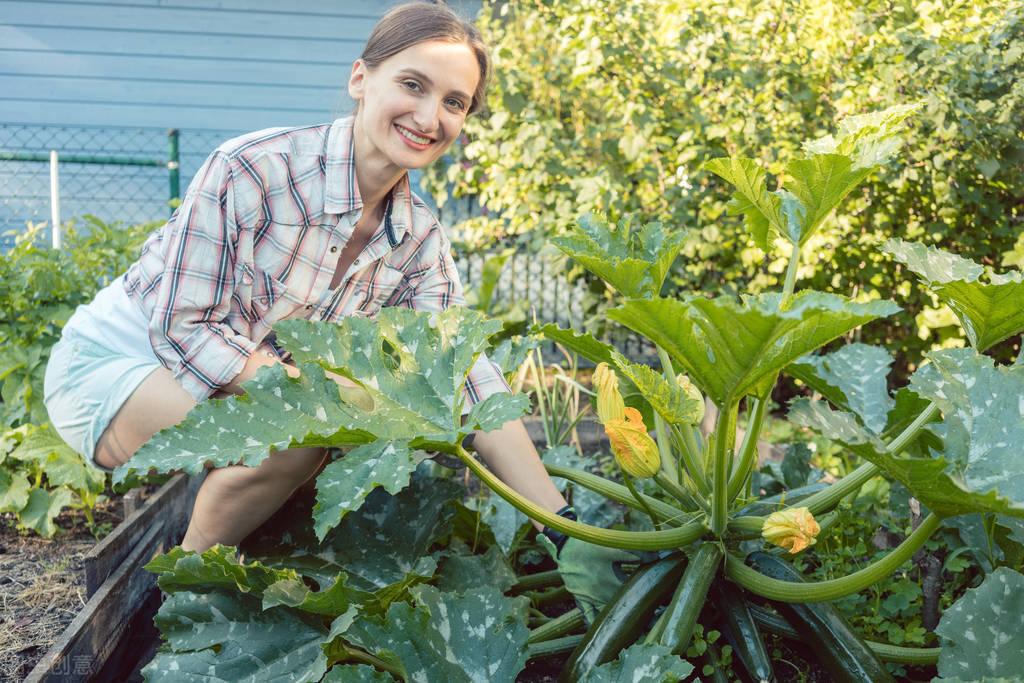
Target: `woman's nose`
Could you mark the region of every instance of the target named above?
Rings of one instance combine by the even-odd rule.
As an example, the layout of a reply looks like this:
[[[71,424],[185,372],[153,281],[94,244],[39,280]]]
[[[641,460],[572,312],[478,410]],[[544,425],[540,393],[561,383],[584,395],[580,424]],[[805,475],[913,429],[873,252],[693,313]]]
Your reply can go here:
[[[439,119],[439,109],[442,103],[431,98],[424,98],[414,113],[413,119],[419,131],[425,134],[432,135],[437,131]]]

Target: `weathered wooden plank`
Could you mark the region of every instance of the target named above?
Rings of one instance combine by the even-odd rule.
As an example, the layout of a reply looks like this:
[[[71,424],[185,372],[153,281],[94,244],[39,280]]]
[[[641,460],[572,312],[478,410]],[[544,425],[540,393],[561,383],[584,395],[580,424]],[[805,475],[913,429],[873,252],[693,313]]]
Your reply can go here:
[[[137,510],[129,516],[87,554],[83,560],[86,578],[86,595],[90,598],[119,565],[132,553],[134,547],[153,527],[167,525],[162,537],[171,545],[176,544],[183,533],[202,477],[190,477],[185,474],[177,474],[169,480]]]
[[[159,518],[148,530],[125,560],[88,601],[83,609],[39,662],[26,679],[26,683],[75,683],[87,681],[95,673],[100,671],[112,654],[139,606],[143,604],[156,582],[156,576],[141,569],[155,554],[166,551],[169,547],[163,522]]]

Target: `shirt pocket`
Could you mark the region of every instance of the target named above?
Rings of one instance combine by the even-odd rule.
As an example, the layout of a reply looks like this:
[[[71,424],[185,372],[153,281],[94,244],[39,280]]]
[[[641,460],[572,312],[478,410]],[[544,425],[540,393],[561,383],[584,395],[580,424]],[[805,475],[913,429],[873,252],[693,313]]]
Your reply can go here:
[[[258,341],[273,324],[289,315],[296,305],[286,296],[289,285],[266,272],[259,272],[247,263],[242,262],[237,266],[235,296],[242,314],[253,328],[252,340]],[[257,334],[257,328],[263,328],[263,334]]]
[[[353,312],[363,316],[375,316],[390,300],[405,280],[403,271],[388,265],[386,261],[381,260],[378,267],[370,269],[371,273],[367,279],[358,284],[358,304]]]

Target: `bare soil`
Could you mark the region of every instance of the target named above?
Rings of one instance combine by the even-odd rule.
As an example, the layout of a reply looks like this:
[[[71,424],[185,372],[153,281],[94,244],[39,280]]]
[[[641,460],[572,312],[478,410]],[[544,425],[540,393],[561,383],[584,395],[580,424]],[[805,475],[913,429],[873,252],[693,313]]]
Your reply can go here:
[[[0,681],[22,681],[48,649],[85,605],[86,595],[83,559],[98,541],[122,521],[122,497],[107,491],[108,500],[98,505],[93,512],[99,539],[89,530],[84,514],[76,510],[64,510],[55,521],[61,530],[51,539],[41,538],[28,532],[17,530],[11,513],[0,514]]]

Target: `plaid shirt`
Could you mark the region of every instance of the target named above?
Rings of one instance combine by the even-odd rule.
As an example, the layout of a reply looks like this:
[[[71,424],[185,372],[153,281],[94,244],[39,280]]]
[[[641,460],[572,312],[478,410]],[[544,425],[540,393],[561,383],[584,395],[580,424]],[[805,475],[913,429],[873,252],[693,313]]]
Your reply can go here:
[[[234,378],[277,321],[291,317],[334,322],[351,315],[374,316],[384,306],[402,306],[433,312],[464,303],[460,281],[443,227],[410,188],[407,174],[394,188],[390,232],[383,222],[334,290],[328,290],[341,250],[352,235],[363,208],[356,182],[351,117],[313,127],[265,129],[227,141],[214,151],[194,177],[181,204],[168,222],[148,238],[138,259],[125,274],[125,292],[148,314],[150,338],[156,355],[195,400],[202,401]],[[481,355],[468,377],[464,391],[468,406],[508,387],[498,367]]]

